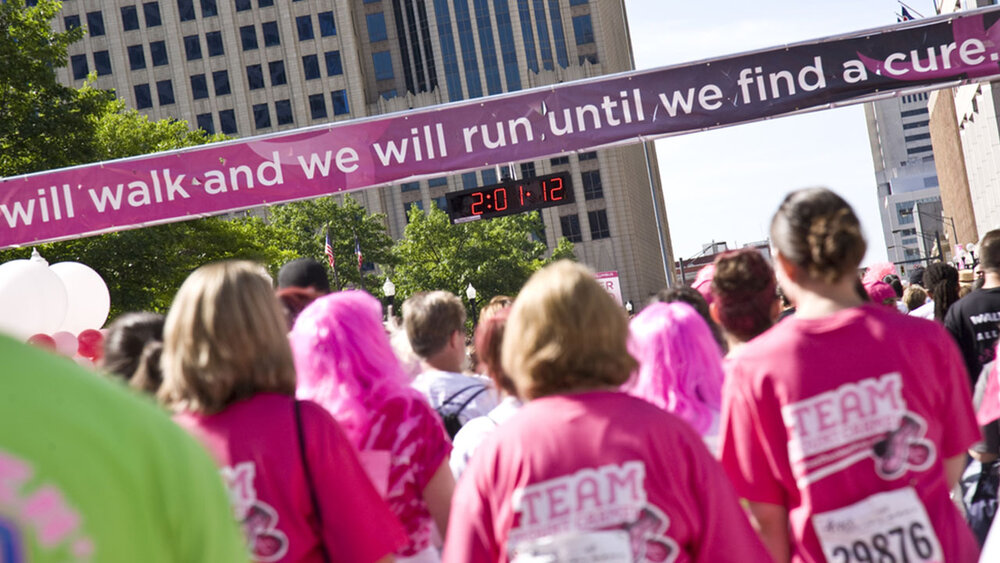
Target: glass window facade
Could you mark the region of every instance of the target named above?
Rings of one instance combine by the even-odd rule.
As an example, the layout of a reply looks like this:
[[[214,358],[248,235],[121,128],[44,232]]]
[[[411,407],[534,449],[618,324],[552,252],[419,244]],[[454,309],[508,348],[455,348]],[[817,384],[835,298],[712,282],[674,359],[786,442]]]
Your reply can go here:
[[[265,46],[275,46],[280,45],[280,35],[277,22],[273,21],[263,23],[261,27],[263,33]]]
[[[221,32],[219,31],[213,31],[205,34],[207,49],[210,57],[219,56],[224,55],[224,47]]]
[[[96,71],[99,76],[112,74],[112,69],[110,56],[108,51],[105,50],[101,51],[97,51],[93,53],[94,66]]]
[[[219,111],[220,126],[222,133],[229,135],[237,134],[238,130],[234,111],[233,109]]]
[[[476,23],[486,79],[487,90],[490,95],[501,93],[503,90],[500,78],[495,43],[493,37],[492,23],[488,0],[473,0],[475,12]]]
[[[312,120],[313,119],[322,119],[327,117],[327,107],[325,101],[325,96],[322,94],[314,94],[309,96],[308,101]]]
[[[400,192],[416,191],[420,189],[420,182],[408,182],[406,183],[402,183],[400,187]]]
[[[374,42],[387,40],[387,31],[385,19],[383,11],[374,13],[366,14],[366,19],[369,41]]]
[[[560,221],[562,236],[571,242],[578,243],[583,241],[579,218],[576,214],[559,217]]]
[[[79,15],[69,15],[64,17],[64,26],[66,30],[70,30],[81,26],[81,19]]]
[[[317,54],[303,56],[302,60],[304,77],[307,80],[317,79],[321,77],[321,73]]]
[[[559,0],[549,0],[549,5],[552,24],[552,36],[555,48],[557,60],[559,64],[563,69],[569,66],[565,39],[563,31],[561,13],[559,5]]]
[[[267,104],[265,103],[253,105],[252,109],[255,127],[257,129],[262,129],[271,127],[271,123],[270,112]]]
[[[373,65],[375,70],[375,76],[376,80],[383,80],[392,79],[394,75],[391,55],[389,51],[380,51],[372,54]]]
[[[86,55],[82,54],[77,55],[70,56],[70,62],[73,78],[77,80],[85,79],[89,71]]]
[[[149,44],[150,50],[150,57],[154,66],[163,66],[168,64],[168,58],[166,46],[164,41],[156,41]]]
[[[218,12],[216,0],[201,0],[201,5],[202,17],[205,18],[213,17],[218,15]]]
[[[537,73],[539,69],[534,37],[534,33],[532,26],[531,14],[528,0],[517,0],[518,10],[521,23],[521,30],[525,48],[527,68]]]
[[[168,79],[156,82],[158,98],[158,102],[160,106],[169,105],[175,103],[173,87],[172,86],[172,81]]]
[[[250,0],[235,0],[234,4],[235,4],[236,11],[240,12],[241,11],[246,11],[251,9],[252,5]]]
[[[258,48],[258,43],[255,25],[240,26],[240,30],[241,47],[243,51],[254,50]]]
[[[190,35],[184,37],[183,40],[185,51],[187,61],[202,59],[202,53],[199,35]]]
[[[507,0],[494,0],[494,7],[497,23],[497,30],[501,45],[501,52],[504,68],[504,73],[507,84],[507,91],[521,90],[521,83],[512,24]]]
[[[137,8],[131,5],[121,7],[121,14],[123,29],[125,31],[137,30],[140,27]]]
[[[320,30],[320,34],[322,37],[335,36],[337,32],[335,22],[334,15],[332,11],[317,13],[317,18]]]
[[[213,116],[211,113],[205,113],[203,114],[198,114],[196,117],[196,121],[198,128],[203,130],[209,134],[214,134],[215,130]]]
[[[279,60],[280,61],[275,61],[269,62],[269,73],[271,82],[271,86],[277,86],[287,84],[287,78],[286,76],[284,62]]]
[[[257,89],[264,88],[265,82],[261,64],[254,64],[246,67],[247,78],[248,84],[248,88],[252,90]]]
[[[314,39],[314,30],[310,14],[296,17],[296,25],[299,41],[305,41]]]
[[[220,70],[212,73],[215,93],[216,96],[221,96],[231,94],[231,87],[228,72],[228,70]]]
[[[192,95],[195,100],[207,98],[209,97],[206,75],[204,74],[191,75],[190,80]]]
[[[158,2],[148,2],[143,4],[144,17],[146,24],[146,28],[160,26],[162,22],[159,4]]]
[[[444,68],[445,78],[448,93],[449,101],[457,101],[463,99],[463,94],[453,33],[451,23],[449,7],[447,0],[434,0],[438,33],[441,49],[441,60]]]
[[[146,65],[143,44],[139,44],[137,45],[132,45],[127,47],[127,55],[129,60],[130,70],[136,70],[145,69]]]
[[[479,66],[472,26],[467,0],[454,0],[454,5],[456,25],[458,29],[459,41],[461,48],[463,64],[466,75],[466,85],[469,98],[481,97],[483,93],[482,86],[479,75]]]
[[[591,171],[586,171],[581,173],[581,177],[585,198],[586,200],[603,199],[603,188],[599,169]]]
[[[333,115],[344,115],[349,113],[349,106],[346,91],[344,90],[339,90],[331,92],[332,107],[333,107]]]
[[[335,76],[343,73],[340,51],[330,51],[325,53],[325,61],[327,76]]]
[[[152,101],[151,92],[149,84],[139,84],[134,86],[135,106],[138,109],[145,109],[153,106]]]
[[[590,14],[584,14],[586,15],[574,16],[572,19],[576,43],[578,45],[594,43],[594,33]]]
[[[180,22],[189,21],[196,19],[196,17],[193,0],[177,0],[177,4]]]
[[[440,177],[436,178],[428,179],[427,184],[430,189],[431,188],[443,186],[447,186],[448,181],[447,177]]]
[[[591,237],[593,240],[597,240],[610,237],[610,232],[606,210],[602,209],[601,210],[591,211],[588,212],[588,217],[590,225]]]
[[[540,49],[542,66],[545,70],[554,70],[554,65],[548,30],[548,21],[544,5],[544,0],[533,0],[536,29],[538,37],[538,44]]]
[[[290,100],[280,100],[275,102],[275,109],[276,121],[278,125],[286,125],[294,123],[294,118]]]
[[[105,35],[105,29],[102,11],[95,11],[86,13],[87,23],[87,30],[90,36],[101,36]]]

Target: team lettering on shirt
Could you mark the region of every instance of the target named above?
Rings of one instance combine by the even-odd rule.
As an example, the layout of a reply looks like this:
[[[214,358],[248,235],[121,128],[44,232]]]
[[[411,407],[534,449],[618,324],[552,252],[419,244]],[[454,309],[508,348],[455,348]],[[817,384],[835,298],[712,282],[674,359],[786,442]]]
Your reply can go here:
[[[669,525],[669,519],[659,508],[649,503],[644,486],[646,471],[642,461],[629,461],[620,465],[612,464],[595,468],[586,468],[569,475],[537,483],[515,490],[512,496],[512,504],[516,514],[509,538],[508,546],[514,560],[519,544],[540,538],[558,535],[568,531],[621,529],[628,533],[633,561],[673,562],[679,551],[675,541],[665,535]]]
[[[902,381],[899,373],[892,373],[876,378],[868,378],[855,383],[847,383],[835,389],[783,407],[782,416],[790,437],[789,446],[790,460],[801,485],[812,483],[870,457],[876,460],[876,472],[884,479],[896,479],[909,469],[924,470],[935,460],[935,445],[924,438],[927,427],[925,420],[917,414],[909,411],[902,395]]]
[[[277,561],[286,555],[290,544],[286,534],[277,528],[279,517],[277,512],[273,507],[258,499],[254,483],[256,470],[254,462],[241,462],[232,467],[225,467],[220,470],[237,520],[241,524],[252,558],[262,563]]]
[[[73,561],[90,561],[94,551],[94,543],[83,532],[83,522],[77,510],[70,506],[59,489],[50,484],[44,483],[31,487],[27,486],[34,476],[34,470],[28,462],[0,450],[0,561],[15,563],[27,561],[23,537],[27,533],[33,534],[41,548],[49,553],[65,549]]]

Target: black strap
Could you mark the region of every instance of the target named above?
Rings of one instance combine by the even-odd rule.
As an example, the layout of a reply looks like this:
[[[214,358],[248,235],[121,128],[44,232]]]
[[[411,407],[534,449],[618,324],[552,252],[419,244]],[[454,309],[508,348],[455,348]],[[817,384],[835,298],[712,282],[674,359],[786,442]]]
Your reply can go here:
[[[320,508],[316,494],[310,469],[307,461],[303,428],[301,419],[300,402],[294,399],[294,414],[297,432],[297,439],[301,463],[304,471],[312,507],[316,516],[318,527],[318,534],[320,547],[324,563],[329,563],[331,560],[329,556],[322,532],[323,526]]]
[[[468,386],[461,389],[444,400],[441,405],[442,408],[447,405],[452,404],[455,399],[470,389],[478,388],[478,390],[474,393],[463,403],[461,405],[456,412],[460,412],[473,400],[484,391],[487,389],[487,386],[482,384],[475,384]]]

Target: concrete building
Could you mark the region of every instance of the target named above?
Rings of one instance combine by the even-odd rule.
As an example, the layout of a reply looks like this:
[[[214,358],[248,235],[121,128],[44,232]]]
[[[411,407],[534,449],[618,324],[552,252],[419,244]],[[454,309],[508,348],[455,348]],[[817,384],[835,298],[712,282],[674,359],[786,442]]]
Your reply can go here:
[[[70,67],[59,70],[62,81],[79,87],[89,71],[97,71],[97,87],[115,89],[127,103],[154,118],[179,118],[210,131],[246,136],[469,99],[633,69],[623,0],[348,0],[327,3],[316,0],[172,0],[141,2],[133,0],[64,0],[61,26],[85,25],[88,31],[84,40],[70,47]],[[667,284],[653,208],[660,208],[668,263],[673,261],[661,189],[650,189],[650,178],[659,178],[651,145],[648,172],[642,144],[517,163],[358,192],[355,197],[372,212],[386,213],[389,234],[401,237],[408,207],[443,207],[447,192],[494,183],[505,175],[520,177],[570,171],[578,203],[543,210],[546,243],[551,249],[562,235],[575,242],[577,258],[599,271],[619,271],[624,299],[639,301]]]
[[[934,233],[940,233],[943,229],[940,211],[931,215],[933,206],[940,206],[941,199],[929,126],[928,93],[913,93],[865,104],[865,112],[876,178],[876,186],[885,243],[889,260],[897,264],[902,273],[918,265],[925,265],[928,256],[936,255]]]
[[[984,82],[936,91],[933,95],[931,129],[936,153],[947,152],[947,157],[939,166],[944,214],[955,219],[951,247],[978,242],[979,236],[1000,226],[1000,130],[998,126],[1000,99],[1000,82]],[[936,13],[945,14],[997,4],[995,0],[935,0]]]

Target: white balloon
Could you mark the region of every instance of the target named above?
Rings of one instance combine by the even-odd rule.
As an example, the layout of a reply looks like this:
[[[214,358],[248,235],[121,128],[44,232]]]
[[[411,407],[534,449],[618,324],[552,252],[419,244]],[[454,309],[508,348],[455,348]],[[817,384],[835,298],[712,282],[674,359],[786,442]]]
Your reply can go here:
[[[0,330],[21,339],[25,339],[37,333],[51,334],[59,329],[66,317],[68,299],[66,287],[60,277],[50,270],[47,264],[42,260],[13,260],[0,265]]]
[[[107,319],[110,309],[110,295],[106,284],[101,276],[89,266],[76,262],[60,262],[50,266],[51,270],[61,279],[65,285],[68,297],[68,308],[63,322],[59,329],[76,335],[87,329],[100,329]]]

